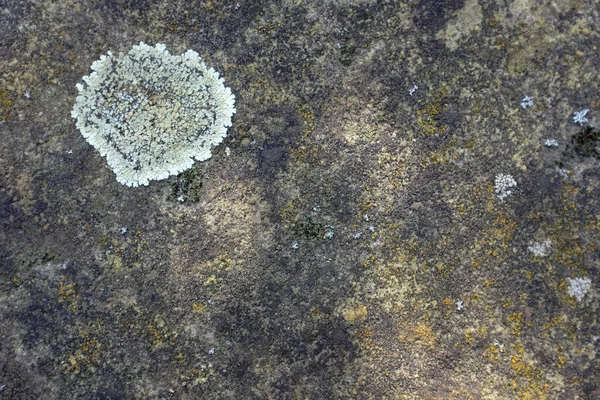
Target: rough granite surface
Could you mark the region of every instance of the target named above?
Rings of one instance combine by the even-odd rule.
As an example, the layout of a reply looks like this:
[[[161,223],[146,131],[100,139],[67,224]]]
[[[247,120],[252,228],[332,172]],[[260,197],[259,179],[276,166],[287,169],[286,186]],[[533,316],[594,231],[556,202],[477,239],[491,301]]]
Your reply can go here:
[[[600,2],[596,0],[285,0],[281,1],[95,0],[0,0],[0,399],[600,399],[600,179]],[[226,140],[213,150],[212,158],[175,177],[135,189],[120,185],[102,157],[82,138],[70,116],[79,82],[99,55],[126,50],[138,42],[165,43],[175,55],[192,48],[223,77],[236,96],[236,112]],[[570,279],[591,280],[581,299],[569,295]],[[574,123],[573,114],[586,109],[587,123]]]

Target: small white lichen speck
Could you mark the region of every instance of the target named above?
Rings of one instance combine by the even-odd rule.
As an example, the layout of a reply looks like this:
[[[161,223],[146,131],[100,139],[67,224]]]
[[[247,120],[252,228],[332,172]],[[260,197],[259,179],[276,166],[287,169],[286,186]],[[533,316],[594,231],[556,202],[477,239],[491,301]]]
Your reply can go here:
[[[517,183],[511,175],[501,173],[496,176],[495,181],[495,192],[498,199],[503,200],[507,197],[512,194],[512,190],[508,190],[512,187],[516,187]]]
[[[499,340],[495,339],[493,343],[494,346],[498,347],[498,348],[501,353],[504,352],[504,343],[503,345]]]
[[[549,239],[545,241],[540,243],[532,243],[528,246],[528,250],[535,256],[538,257],[544,257],[550,254],[552,243]]]
[[[569,284],[568,291],[569,296],[576,297],[577,301],[581,302],[586,293],[590,290],[591,286],[591,280],[588,278],[576,278],[572,279],[570,278],[566,278]]]
[[[195,160],[202,161],[211,158],[211,147],[220,143],[225,136],[235,110],[234,105],[234,96],[215,70],[207,67],[196,52],[190,50],[180,55],[171,55],[162,43],[153,47],[140,42],[125,54],[114,55],[110,51],[92,64],[92,73],[82,78],[85,84],[77,84],[78,95],[71,114],[84,138],[104,156],[119,182],[128,186],[147,185],[150,180],[161,180],[190,168]]]
[[[526,109],[533,106],[533,98],[529,96],[525,95],[522,100],[520,104],[523,109]]]
[[[588,122],[588,120],[586,117],[587,113],[591,110],[587,109],[582,109],[584,110],[574,112],[574,114],[572,118],[574,123],[577,124],[582,125]]]

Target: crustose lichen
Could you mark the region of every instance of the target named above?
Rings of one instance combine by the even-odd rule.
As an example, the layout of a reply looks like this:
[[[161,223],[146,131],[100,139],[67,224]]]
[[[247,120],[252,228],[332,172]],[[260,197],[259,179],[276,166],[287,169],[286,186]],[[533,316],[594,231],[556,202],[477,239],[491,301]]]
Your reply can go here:
[[[211,157],[211,147],[220,143],[225,136],[235,110],[234,105],[234,96],[215,70],[207,67],[196,52],[189,50],[181,55],[171,55],[162,43],[152,47],[141,42],[125,54],[114,55],[109,52],[91,65],[92,73],[82,79],[87,85],[77,84],[79,93],[72,111],[72,116],[85,139],[106,157],[108,164],[115,173],[117,181],[128,186],[147,185],[150,180],[161,180],[190,168],[195,160],[203,161]]]

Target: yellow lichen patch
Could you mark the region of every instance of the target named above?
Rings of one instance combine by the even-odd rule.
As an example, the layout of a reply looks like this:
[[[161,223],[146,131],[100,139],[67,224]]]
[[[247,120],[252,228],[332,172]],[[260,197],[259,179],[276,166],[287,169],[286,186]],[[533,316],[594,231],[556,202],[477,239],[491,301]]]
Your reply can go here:
[[[429,136],[436,134],[440,134],[446,131],[446,125],[437,120],[438,115],[447,108],[446,101],[448,93],[446,85],[441,85],[430,97],[430,101],[417,111],[417,120],[423,134]]]
[[[562,369],[566,364],[568,362],[568,358],[566,354],[564,352],[566,347],[562,346],[558,346],[558,353],[556,357],[556,365],[558,369]]]
[[[241,264],[241,260],[234,260],[225,254],[220,254],[213,258],[206,261],[195,261],[193,255],[193,250],[186,245],[180,245],[172,248],[171,253],[171,266],[173,273],[170,278],[176,280],[178,285],[182,285],[181,291],[186,292],[185,286],[188,284],[198,283],[208,290],[212,292],[220,290],[224,279],[228,271],[236,266]],[[203,311],[204,303],[193,303],[193,312],[199,312]],[[194,300],[193,296],[190,301]]]
[[[373,341],[372,336],[372,332],[368,329],[362,329],[355,334],[356,339],[358,342],[359,349],[366,354],[374,355],[379,352],[377,347]]]
[[[109,264],[116,270],[114,271],[119,271],[123,269],[123,258],[111,252],[109,250],[106,254]],[[117,251],[115,252],[119,253],[118,248],[114,250]]]
[[[587,218],[586,219],[584,229],[587,231],[600,231],[600,216],[590,215],[585,217]]]
[[[451,310],[454,309],[455,305],[455,299],[451,298],[445,298],[442,302],[442,303],[447,310]]]
[[[153,346],[159,348],[168,345],[175,346],[174,338],[177,336],[176,332],[169,331],[167,328],[162,315],[158,315],[154,318],[154,322],[146,325],[148,335],[149,333],[150,340]]]
[[[101,345],[97,338],[91,335],[87,329],[79,333],[79,347],[71,354],[67,358],[65,365],[67,372],[78,374],[85,371],[93,372],[95,369],[95,365],[100,363]]]
[[[578,239],[570,240],[566,239],[568,238],[562,238],[564,239],[557,242],[554,253],[555,259],[559,261],[565,265],[575,267],[584,265],[584,258],[585,254],[589,254],[591,249],[585,249],[576,241],[574,241]]]
[[[316,318],[318,318],[324,315],[320,308],[318,307],[313,307],[310,311],[310,313],[311,317]]]
[[[561,330],[569,340],[574,343],[577,341],[577,336],[578,329],[576,324],[572,323],[568,323],[566,317],[561,314],[547,319],[547,321],[542,327],[542,332],[544,332],[546,337],[550,337],[555,335],[557,330]]]
[[[527,355],[524,351],[524,346],[521,344],[514,344],[512,355],[510,359],[511,367],[517,377],[510,380],[509,385],[517,395],[519,399],[527,400],[542,399],[547,399],[550,388],[550,386],[543,378],[544,372],[527,359]]]
[[[75,284],[67,281],[66,275],[60,277],[59,287],[57,291],[58,299],[59,303],[65,303],[69,310],[76,312],[78,303],[78,297]]]
[[[453,273],[455,269],[455,265],[450,265],[439,263],[438,263],[436,267],[437,274],[441,277],[447,277],[448,275]]]
[[[471,345],[475,343],[475,339],[473,335],[473,330],[471,329],[467,329],[465,333],[465,338],[464,336],[465,343],[469,344]]]
[[[207,286],[218,283],[221,280],[214,275],[210,275],[204,282],[204,286]]]
[[[500,356],[500,352],[499,348],[495,345],[494,344],[490,344],[483,352],[483,356],[490,360],[491,361],[498,361]]]
[[[408,164],[409,151],[407,150],[401,154],[396,154],[388,152],[382,152],[377,155],[377,160],[378,166],[377,177],[385,182],[389,184],[386,190],[398,190],[405,186],[409,183]]]
[[[470,393],[469,389],[463,388],[459,388],[461,389],[453,389],[449,395],[448,400],[473,400],[477,398]]]
[[[189,386],[193,387],[200,384],[207,382],[210,377],[216,373],[213,367],[205,368],[207,367],[202,367],[201,369],[195,368],[188,369],[185,373],[186,374],[180,378],[185,382],[189,382]]]
[[[304,206],[305,201],[299,197],[292,199],[288,199],[286,203],[280,210],[280,216],[282,220],[282,223],[285,228],[291,228],[298,220],[300,209]]]
[[[357,320],[364,319],[367,315],[367,309],[365,305],[360,304],[355,307],[348,308],[343,310],[342,313],[346,321],[351,322],[353,322]]]
[[[320,150],[320,147],[312,144],[310,140],[315,129],[315,117],[313,113],[307,105],[304,105],[297,108],[304,122],[304,130],[300,139],[290,151],[292,156],[293,160],[297,162],[304,161],[316,162],[318,159],[318,154]]]
[[[412,344],[430,349],[434,348],[436,344],[438,339],[438,335],[434,332],[432,327],[426,323],[420,323],[420,324],[408,327],[400,333],[399,338],[400,342],[408,342]]]
[[[518,311],[510,314],[509,314],[508,318],[507,318],[510,324],[511,335],[512,334],[520,337],[524,323],[523,311]]]
[[[564,321],[564,319],[562,315],[558,315],[556,316],[548,319],[548,320],[542,327],[542,331],[546,331],[557,328],[558,327],[563,327],[565,326]],[[548,336],[551,333],[547,333]]]
[[[581,189],[567,182],[562,187],[561,196],[565,210],[577,210],[576,202],[576,198]]]
[[[308,106],[309,105],[303,105],[298,108],[304,122],[304,132],[301,139],[306,139],[314,132],[315,128],[315,118],[314,114]]]
[[[503,211],[498,211],[494,220],[480,233],[479,237],[471,248],[471,264],[473,268],[477,270],[485,266],[497,265],[501,263],[509,256],[508,251],[518,224]]]
[[[273,105],[292,104],[296,103],[296,99],[288,90],[284,85],[277,84],[274,80],[269,78],[263,72],[265,67],[259,62],[242,65],[227,65],[226,72],[230,71],[229,76],[233,75],[243,77],[252,77],[251,81],[243,83],[248,86],[246,93],[257,104],[266,104]],[[242,83],[238,82],[240,86]]]
[[[192,311],[195,313],[203,313],[206,309],[206,305],[203,303],[193,303],[192,306]]]
[[[484,287],[487,288],[495,286],[496,282],[496,279],[492,278],[486,278],[483,283]]]
[[[10,98],[6,89],[2,88],[0,90],[0,119],[2,120],[6,120],[10,118],[13,105],[13,102]]]
[[[424,168],[432,165],[436,165],[446,163],[449,161],[458,159],[460,155],[457,146],[457,140],[455,137],[450,140],[442,145],[426,157],[419,163],[420,167]]]

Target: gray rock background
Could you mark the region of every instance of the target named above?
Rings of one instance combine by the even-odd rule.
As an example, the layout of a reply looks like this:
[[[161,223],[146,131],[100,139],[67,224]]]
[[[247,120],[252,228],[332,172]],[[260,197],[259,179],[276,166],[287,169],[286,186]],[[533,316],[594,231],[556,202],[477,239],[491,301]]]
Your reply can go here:
[[[573,124],[572,113],[589,107],[589,127],[599,124],[599,2],[590,0],[338,1],[281,1],[3,0],[0,9],[0,398],[15,399],[288,399],[592,399],[600,397],[599,332],[599,130]],[[77,84],[102,53],[125,51],[138,42],[165,43],[173,54],[193,49],[223,76],[237,97],[234,125],[211,159],[176,177],[134,189],[118,184],[103,158],[83,140],[70,116]],[[589,277],[592,286],[581,302],[568,295],[568,278]],[[503,201],[493,187],[498,174],[510,174],[518,184]],[[525,95],[533,97],[534,106],[524,109],[519,105]],[[544,147],[545,139],[556,139],[558,147]],[[529,249],[544,243],[542,254]]]

